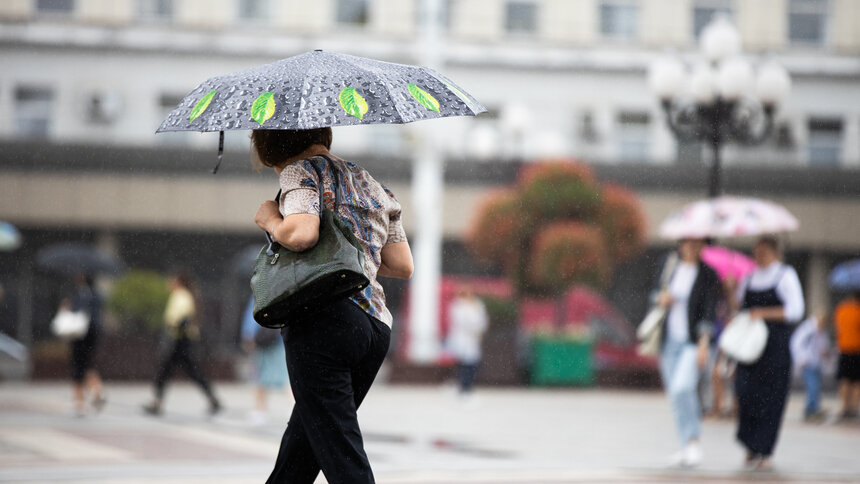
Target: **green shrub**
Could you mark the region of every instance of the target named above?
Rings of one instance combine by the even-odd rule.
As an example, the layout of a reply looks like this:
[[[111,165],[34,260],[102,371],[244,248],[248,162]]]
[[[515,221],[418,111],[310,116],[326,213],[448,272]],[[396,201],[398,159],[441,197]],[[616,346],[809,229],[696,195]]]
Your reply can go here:
[[[504,327],[516,327],[518,319],[518,307],[515,301],[511,299],[501,298],[490,296],[479,296],[485,306],[491,325],[501,328]]]
[[[122,326],[127,328],[131,326],[135,329],[156,330],[162,326],[163,314],[169,293],[165,278],[156,272],[143,270],[132,270],[117,282],[114,287],[107,306],[118,318]]]

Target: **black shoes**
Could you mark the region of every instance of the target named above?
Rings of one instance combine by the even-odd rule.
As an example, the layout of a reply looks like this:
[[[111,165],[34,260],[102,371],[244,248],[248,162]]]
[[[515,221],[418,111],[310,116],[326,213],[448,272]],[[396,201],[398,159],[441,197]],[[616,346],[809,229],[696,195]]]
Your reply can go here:
[[[149,404],[142,406],[144,413],[151,416],[160,416],[162,413],[161,405],[153,402]]]

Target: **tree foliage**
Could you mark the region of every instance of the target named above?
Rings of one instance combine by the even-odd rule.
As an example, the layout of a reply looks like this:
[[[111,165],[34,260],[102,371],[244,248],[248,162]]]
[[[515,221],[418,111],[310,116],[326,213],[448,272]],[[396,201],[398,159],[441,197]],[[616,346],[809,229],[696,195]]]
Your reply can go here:
[[[533,163],[524,168],[514,186],[487,195],[478,208],[466,241],[478,258],[500,264],[520,291],[527,294],[558,295],[577,283],[601,289],[609,282],[615,265],[635,255],[644,246],[646,226],[641,204],[633,192],[615,185],[602,185],[595,177],[589,166],[582,162],[567,160]]]
[[[146,330],[154,330],[161,327],[165,307],[169,294],[165,278],[156,272],[143,270],[131,270],[115,284],[107,306],[119,319],[123,326]]]

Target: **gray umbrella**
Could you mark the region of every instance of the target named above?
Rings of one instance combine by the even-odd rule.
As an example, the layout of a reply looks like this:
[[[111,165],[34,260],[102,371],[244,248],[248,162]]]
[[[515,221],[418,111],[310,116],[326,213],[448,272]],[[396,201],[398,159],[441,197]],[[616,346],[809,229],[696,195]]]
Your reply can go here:
[[[231,74],[210,78],[192,90],[167,117],[156,131],[210,131],[272,129],[308,129],[333,126],[365,124],[396,124],[443,117],[474,115],[487,111],[483,106],[448,79],[432,69],[317,50]]]
[[[125,266],[117,257],[99,250],[91,246],[77,243],[63,243],[51,245],[41,249],[37,252],[36,259],[37,266],[43,270],[60,274],[69,275],[86,274],[90,275],[101,274],[118,275],[125,271]]]

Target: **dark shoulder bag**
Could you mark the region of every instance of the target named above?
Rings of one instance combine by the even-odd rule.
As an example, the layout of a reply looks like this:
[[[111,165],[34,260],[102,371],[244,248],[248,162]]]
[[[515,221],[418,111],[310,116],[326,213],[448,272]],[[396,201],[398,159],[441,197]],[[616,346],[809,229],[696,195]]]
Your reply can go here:
[[[319,240],[315,246],[305,251],[297,253],[284,248],[266,233],[268,244],[262,248],[256,260],[251,285],[255,300],[253,314],[254,318],[261,326],[269,328],[282,328],[292,320],[305,318],[334,302],[353,295],[362,290],[370,283],[364,271],[363,246],[348,226],[336,213],[340,200],[337,171],[330,159],[323,156],[331,167],[334,182],[335,201],[334,212],[325,207],[323,196],[324,186],[322,173],[312,160],[311,164],[318,177],[317,187],[319,192],[320,216]],[[280,190],[275,200],[280,204]]]

